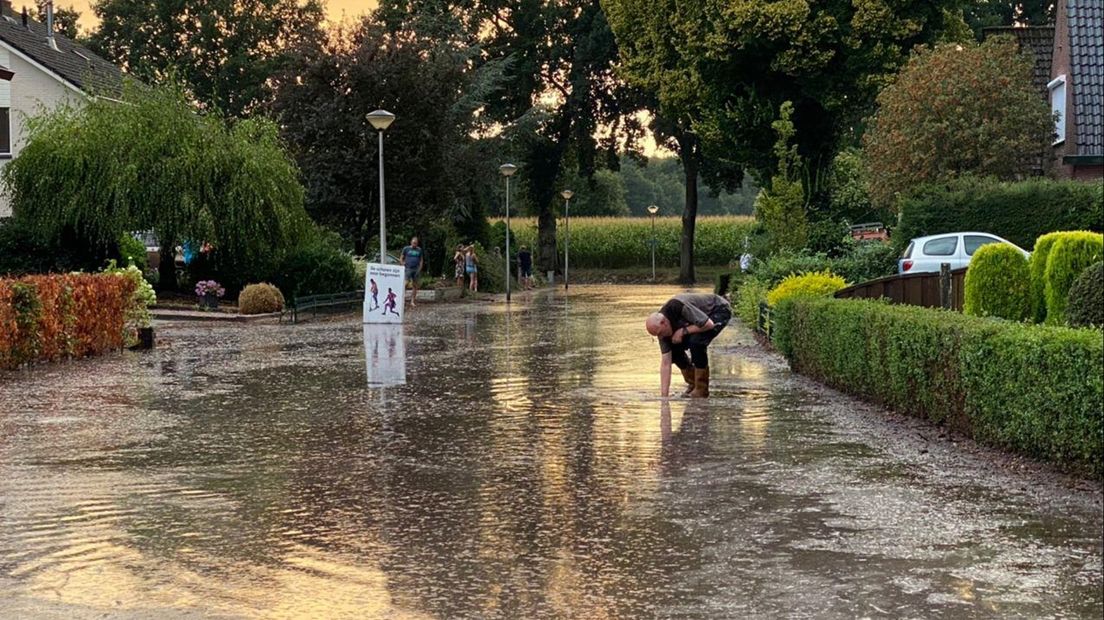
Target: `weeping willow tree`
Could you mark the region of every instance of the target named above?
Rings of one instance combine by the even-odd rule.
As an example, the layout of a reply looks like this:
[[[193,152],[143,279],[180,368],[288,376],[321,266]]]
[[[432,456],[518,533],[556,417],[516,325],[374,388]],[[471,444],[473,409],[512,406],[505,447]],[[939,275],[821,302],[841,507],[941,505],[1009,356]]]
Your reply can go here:
[[[74,237],[95,245],[109,244],[128,231],[153,230],[162,243],[161,286],[167,288],[175,284],[174,247],[187,239],[212,243],[219,271],[228,281],[267,276],[283,252],[299,243],[310,230],[297,168],[281,146],[274,123],[261,119],[238,121],[231,126],[219,116],[197,112],[181,91],[173,87],[148,88],[128,85],[122,101],[94,100],[81,107],[61,107],[29,120],[27,146],[4,170],[3,181],[11,197],[13,213],[46,240],[55,242]]]

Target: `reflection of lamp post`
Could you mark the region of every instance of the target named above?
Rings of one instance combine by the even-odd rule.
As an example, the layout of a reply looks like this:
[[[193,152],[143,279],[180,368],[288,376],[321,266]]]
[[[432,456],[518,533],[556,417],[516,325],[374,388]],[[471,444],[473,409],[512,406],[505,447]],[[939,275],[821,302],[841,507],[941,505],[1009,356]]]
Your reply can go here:
[[[509,303],[511,299],[510,268],[510,212],[509,208],[510,190],[510,177],[514,175],[518,167],[510,163],[506,163],[499,167],[500,173],[506,178],[506,198],[505,202],[506,224],[506,243],[505,247],[506,269],[506,301]]]
[[[565,199],[565,271],[564,269],[565,292],[569,286],[569,259],[570,237],[570,221],[569,208],[570,200],[573,196],[573,190],[566,189],[561,192],[561,196]]]
[[[652,231],[651,249],[652,271],[652,280],[654,284],[656,278],[655,255],[656,240],[655,231],[655,217],[659,209],[657,205],[650,205],[647,209],[651,217]]]
[[[383,134],[396,118],[392,113],[379,109],[365,115],[368,122],[378,131],[379,157],[379,199],[380,221],[380,264],[386,264],[386,230],[384,184],[384,177]]]

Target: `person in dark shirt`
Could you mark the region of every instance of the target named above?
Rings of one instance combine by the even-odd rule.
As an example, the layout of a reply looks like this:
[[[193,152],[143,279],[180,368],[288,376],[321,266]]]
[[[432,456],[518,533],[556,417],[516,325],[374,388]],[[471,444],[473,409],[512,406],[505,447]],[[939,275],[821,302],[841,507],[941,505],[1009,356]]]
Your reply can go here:
[[[532,256],[529,250],[526,246],[521,246],[518,253],[519,279],[523,289],[528,290],[532,288]]]
[[[646,319],[646,331],[658,339],[661,353],[661,393],[664,398],[669,396],[672,363],[679,368],[688,387],[684,395],[697,398],[709,397],[709,373],[707,347],[724,328],[731,318],[730,303],[724,298],[714,294],[679,294],[667,301],[659,310]]]

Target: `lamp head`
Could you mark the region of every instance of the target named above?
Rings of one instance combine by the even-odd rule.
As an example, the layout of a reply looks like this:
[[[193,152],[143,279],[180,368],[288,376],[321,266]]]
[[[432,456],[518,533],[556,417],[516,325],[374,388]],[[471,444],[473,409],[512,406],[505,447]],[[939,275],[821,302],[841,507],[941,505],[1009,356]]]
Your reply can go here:
[[[647,208],[648,212],[652,215],[656,215],[659,209],[657,205],[652,205]]]
[[[385,131],[392,123],[396,117],[395,115],[385,110],[379,109],[366,115],[366,118],[371,125],[378,131]]]
[[[571,189],[566,189],[561,192],[561,196],[566,200],[570,200],[573,197],[574,193]]]
[[[499,166],[500,173],[504,176],[509,177],[514,175],[517,170],[517,166],[511,163],[507,163]]]

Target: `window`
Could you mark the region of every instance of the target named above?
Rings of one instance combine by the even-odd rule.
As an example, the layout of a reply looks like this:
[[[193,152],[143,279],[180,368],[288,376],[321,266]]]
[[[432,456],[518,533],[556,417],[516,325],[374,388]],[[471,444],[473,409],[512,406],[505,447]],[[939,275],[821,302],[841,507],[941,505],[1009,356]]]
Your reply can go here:
[[[1052,114],[1056,115],[1055,128],[1056,137],[1053,143],[1055,145],[1064,142],[1065,136],[1066,94],[1066,75],[1061,75],[1052,80],[1048,85]]]
[[[923,254],[930,256],[950,256],[954,254],[957,247],[958,237],[945,237],[931,240],[925,243],[923,247]]]
[[[1000,240],[992,237],[979,235],[966,235],[964,241],[964,245],[967,255],[972,256],[977,249],[983,245],[1000,242]]]
[[[0,157],[11,155],[11,137],[10,114],[10,108],[0,108]]]

